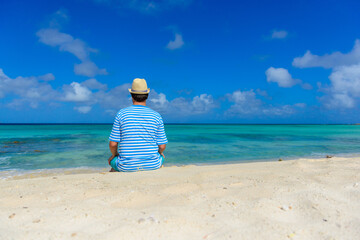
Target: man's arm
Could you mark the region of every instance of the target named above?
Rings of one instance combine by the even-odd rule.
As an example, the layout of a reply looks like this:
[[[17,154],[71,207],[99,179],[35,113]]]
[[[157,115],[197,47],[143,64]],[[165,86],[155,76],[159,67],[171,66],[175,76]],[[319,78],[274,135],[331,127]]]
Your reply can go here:
[[[165,158],[164,154],[163,153],[166,147],[166,144],[161,144],[163,145],[158,145],[158,149],[159,147],[158,151],[160,154],[161,155]]]
[[[112,154],[112,155],[108,160],[109,166],[111,161],[114,157],[115,157],[119,155],[118,152],[118,142],[110,141],[109,144],[109,148]]]

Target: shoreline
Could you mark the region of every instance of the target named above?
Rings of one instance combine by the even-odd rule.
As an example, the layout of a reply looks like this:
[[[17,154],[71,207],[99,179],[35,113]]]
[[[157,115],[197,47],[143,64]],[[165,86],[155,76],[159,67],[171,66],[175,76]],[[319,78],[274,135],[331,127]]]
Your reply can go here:
[[[360,125],[360,123],[163,123],[166,125]],[[81,123],[1,123],[0,121],[0,126],[2,125],[6,126],[7,125],[113,125],[113,122],[105,123],[85,123],[87,122]]]
[[[26,170],[24,169],[14,169],[4,170],[0,171],[0,180],[5,179],[21,179],[42,177],[51,176],[64,175],[81,174],[92,173],[107,172],[110,170],[110,166],[104,167],[89,167],[85,166],[83,167],[57,168],[33,169]],[[201,163],[192,163],[166,164],[165,162],[164,168],[175,167],[202,166],[213,166],[232,165],[252,163],[260,163],[277,162],[281,160],[277,159],[257,159],[255,160],[221,161],[217,162]],[[285,158],[287,157],[279,158],[283,161],[312,160],[323,159],[327,159],[327,156],[331,156],[331,158],[343,158],[347,159],[358,158],[360,159],[360,153],[343,153],[345,154],[328,155],[318,155],[320,156]]]
[[[360,158],[334,158],[288,160],[279,162],[260,162],[220,165],[165,167],[155,171],[131,173],[114,173],[104,172],[48,176],[29,178],[0,180],[0,239],[69,239],[222,239],[356,239],[360,233],[360,174]]]

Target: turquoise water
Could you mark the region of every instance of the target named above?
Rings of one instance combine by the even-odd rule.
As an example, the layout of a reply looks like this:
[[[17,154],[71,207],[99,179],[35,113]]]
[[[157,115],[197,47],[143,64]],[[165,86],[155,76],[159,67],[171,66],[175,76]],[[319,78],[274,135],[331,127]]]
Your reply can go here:
[[[208,164],[249,161],[258,161],[277,160],[278,158],[291,159],[302,157],[323,157],[327,155],[344,155],[360,153],[360,126],[352,125],[165,125],[166,132],[169,142],[165,153],[166,159],[165,165],[200,164]],[[0,125],[0,171],[6,171],[13,170],[17,171],[43,169],[88,167],[93,168],[108,168],[107,159],[110,155],[108,148],[108,136],[111,130],[112,125]]]

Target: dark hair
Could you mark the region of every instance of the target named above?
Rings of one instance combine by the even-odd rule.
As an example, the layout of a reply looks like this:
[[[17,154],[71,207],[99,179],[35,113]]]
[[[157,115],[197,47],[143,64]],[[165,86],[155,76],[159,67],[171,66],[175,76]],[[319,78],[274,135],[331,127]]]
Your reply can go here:
[[[131,93],[132,98],[137,102],[145,102],[143,101],[147,100],[148,96],[148,94],[137,94]]]

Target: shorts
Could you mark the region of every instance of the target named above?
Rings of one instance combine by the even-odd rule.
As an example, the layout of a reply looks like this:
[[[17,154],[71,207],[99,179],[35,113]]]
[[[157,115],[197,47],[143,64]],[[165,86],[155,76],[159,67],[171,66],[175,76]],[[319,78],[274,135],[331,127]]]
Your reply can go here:
[[[111,167],[115,170],[119,172],[122,170],[119,170],[119,169],[116,163],[117,157],[116,157],[112,159],[110,163]],[[164,157],[161,155],[160,154],[161,160],[161,166],[163,165],[164,161]]]

